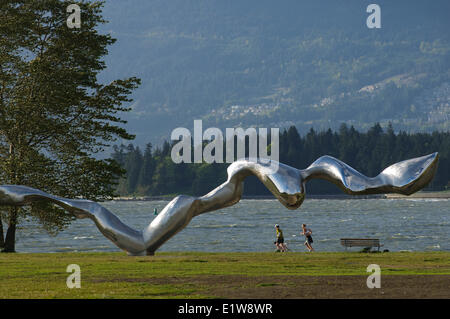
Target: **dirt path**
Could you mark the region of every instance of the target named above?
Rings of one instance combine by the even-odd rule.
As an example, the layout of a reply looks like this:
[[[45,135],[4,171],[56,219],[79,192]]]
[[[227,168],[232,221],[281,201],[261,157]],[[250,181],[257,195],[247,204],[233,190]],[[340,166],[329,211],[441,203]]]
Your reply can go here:
[[[196,294],[206,295],[218,298],[251,298],[262,299],[269,298],[273,299],[282,298],[371,298],[450,298],[450,275],[385,275],[381,277],[381,288],[369,289],[366,284],[367,276],[259,276],[251,277],[235,275],[221,276],[204,275],[192,277],[181,277],[118,279],[112,281],[140,282],[155,285],[164,285],[169,284],[177,286],[194,288]]]

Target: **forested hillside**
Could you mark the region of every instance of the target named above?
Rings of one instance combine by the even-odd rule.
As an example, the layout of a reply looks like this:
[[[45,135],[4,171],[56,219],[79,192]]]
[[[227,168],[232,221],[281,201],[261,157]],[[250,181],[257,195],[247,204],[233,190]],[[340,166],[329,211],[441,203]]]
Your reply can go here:
[[[160,144],[176,126],[192,127],[193,119],[204,119],[204,125],[220,127],[254,126],[287,128],[294,124],[301,133],[306,133],[311,126],[318,130],[337,127],[343,122],[365,131],[377,120],[385,128],[390,120],[397,130],[410,132],[439,130],[448,131],[450,127],[450,13],[450,2],[446,0],[417,0],[377,1],[381,8],[381,29],[369,29],[366,25],[368,1],[258,0],[124,0],[120,1],[106,1],[104,11],[106,19],[110,21],[101,31],[110,33],[119,40],[112,48],[107,59],[108,71],[100,75],[106,81],[125,75],[141,77],[142,85],[136,92],[132,115],[126,115],[130,128],[137,136],[136,144],[142,145],[147,141]]]
[[[402,132],[395,134],[391,125],[384,131],[378,123],[364,133],[358,131],[353,127],[342,124],[338,131],[327,130],[318,132],[312,129],[306,134],[302,136],[294,126],[280,133],[280,162],[301,169],[305,168],[322,155],[331,155],[343,161],[368,176],[376,176],[385,168],[394,163],[411,158],[426,155],[437,151],[440,155],[439,166],[435,177],[427,189],[432,190],[442,190],[450,187],[450,133],[441,133],[435,132],[431,134],[421,133],[409,134]],[[153,148],[149,143],[144,150],[134,144],[115,146],[112,157],[127,171],[126,175],[118,181],[117,191],[119,195],[143,195],[152,196],[171,194],[181,194],[204,195],[225,181],[227,176],[226,169],[229,164],[224,163],[205,164],[174,164],[170,156],[172,146],[166,141],[162,147]],[[307,193],[321,194],[342,193],[337,187],[327,181],[313,180],[307,184]],[[244,195],[270,195],[267,189],[254,177],[249,177],[245,182]]]

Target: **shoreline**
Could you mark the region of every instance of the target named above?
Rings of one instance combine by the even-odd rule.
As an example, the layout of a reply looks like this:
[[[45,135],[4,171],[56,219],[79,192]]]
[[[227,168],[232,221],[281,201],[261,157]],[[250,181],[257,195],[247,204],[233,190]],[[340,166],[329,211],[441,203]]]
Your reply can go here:
[[[355,195],[357,196],[342,194],[306,194],[306,199],[323,199],[344,200],[353,199],[351,200],[366,199],[450,199],[450,191],[442,191],[440,192],[421,192],[415,193],[411,195],[391,194],[362,195]],[[178,195],[162,195],[160,196],[121,196],[113,198],[111,201],[157,201],[164,200],[169,201]],[[275,200],[276,198],[272,195],[245,195],[240,199],[255,200]]]

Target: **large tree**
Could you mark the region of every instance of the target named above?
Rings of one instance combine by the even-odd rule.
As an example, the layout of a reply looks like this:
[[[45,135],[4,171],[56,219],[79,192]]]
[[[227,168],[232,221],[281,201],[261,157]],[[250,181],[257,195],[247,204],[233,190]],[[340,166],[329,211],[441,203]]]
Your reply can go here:
[[[123,171],[115,161],[95,156],[117,138],[128,139],[134,138],[123,127],[123,122],[118,113],[130,110],[126,105],[130,100],[129,95],[139,84],[139,78],[116,80],[108,84],[100,84],[96,76],[106,67],[102,59],[107,53],[107,47],[116,41],[109,35],[98,33],[98,27],[106,22],[102,17],[102,2],[92,1],[28,0],[1,0],[0,5],[0,184],[20,184],[38,188],[57,195],[69,197],[81,197],[96,200],[107,198],[114,193],[113,183]],[[3,251],[15,251],[15,233],[17,224],[25,217],[36,218],[49,233],[55,233],[68,225],[73,217],[50,204],[39,203],[28,207],[10,207],[0,212],[0,244],[4,245]],[[74,2],[81,8],[81,28],[69,28],[67,24],[67,7]],[[3,243],[3,230],[2,221],[7,225],[6,236]]]

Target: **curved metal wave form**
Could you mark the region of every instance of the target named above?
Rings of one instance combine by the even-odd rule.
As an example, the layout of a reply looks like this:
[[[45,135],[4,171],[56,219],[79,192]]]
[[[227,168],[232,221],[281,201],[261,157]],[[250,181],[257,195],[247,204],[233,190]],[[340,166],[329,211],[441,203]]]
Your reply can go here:
[[[330,156],[322,156],[306,169],[302,171],[305,181],[315,178],[319,178],[327,180],[334,183],[338,186],[345,192],[352,195],[365,194],[394,193],[409,195],[425,187],[431,180],[436,172],[438,160],[438,152],[428,155],[399,162],[388,167],[381,172],[378,176],[371,178],[365,176],[343,162]]]
[[[28,205],[36,201],[46,200],[62,207],[77,218],[89,218],[94,221],[100,232],[117,246],[131,255],[153,254],[166,241],[184,228],[190,221],[195,216],[236,204],[241,198],[243,191],[243,181],[247,176],[254,175],[264,184],[283,205],[289,209],[296,209],[302,204],[305,198],[305,183],[310,180],[316,178],[324,179],[334,183],[348,194],[366,194],[389,193],[411,194],[427,185],[431,180],[436,172],[438,160],[438,152],[428,155],[400,162],[390,166],[381,172],[378,176],[371,178],[365,176],[346,164],[330,156],[322,156],[304,170],[299,170],[281,163],[263,163],[256,160],[239,160],[230,165],[227,170],[228,180],[204,196],[198,197],[179,195],[170,202],[166,206],[150,224],[141,231],[136,230],[123,223],[118,217],[96,202],[85,200],[77,200],[58,197],[30,187],[17,185],[0,185],[0,205]]]

